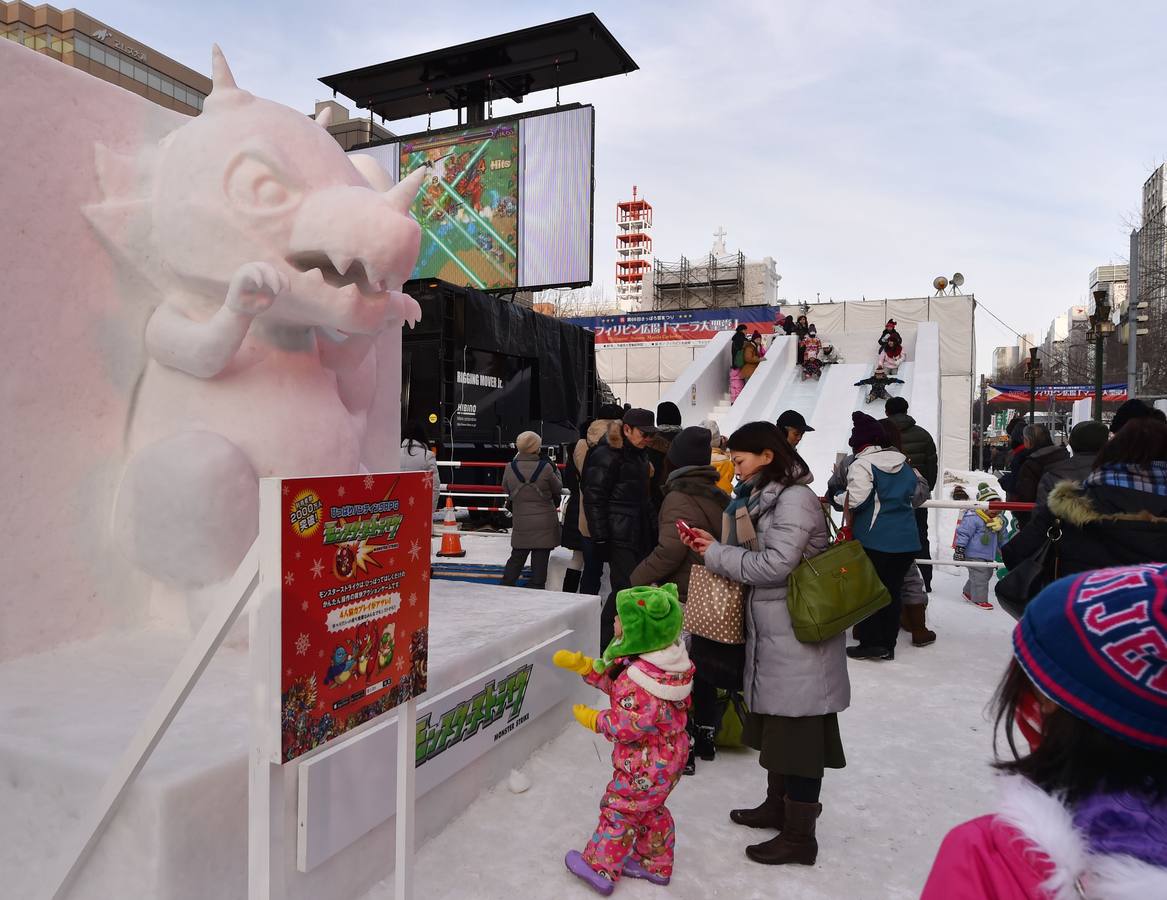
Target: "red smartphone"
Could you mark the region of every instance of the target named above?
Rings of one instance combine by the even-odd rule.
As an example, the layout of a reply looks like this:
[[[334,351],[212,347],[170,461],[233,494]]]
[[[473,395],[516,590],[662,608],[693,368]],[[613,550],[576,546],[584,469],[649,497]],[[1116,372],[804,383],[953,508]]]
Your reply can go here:
[[[692,527],[687,524],[684,520],[678,519],[676,522],[676,526],[680,534],[684,537],[690,540],[694,540],[697,538],[697,534]]]

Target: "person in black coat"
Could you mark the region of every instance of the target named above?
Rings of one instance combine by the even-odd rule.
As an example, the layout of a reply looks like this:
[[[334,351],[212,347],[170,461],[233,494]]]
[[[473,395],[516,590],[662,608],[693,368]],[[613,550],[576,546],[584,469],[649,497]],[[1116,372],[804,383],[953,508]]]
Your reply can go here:
[[[600,648],[606,648],[614,636],[615,594],[631,585],[631,573],[656,545],[656,521],[650,497],[650,465],[644,450],[656,431],[653,412],[634,408],[626,412],[621,423],[613,422],[607,434],[588,452],[583,469],[581,493],[585,517],[596,557],[609,562],[611,589],[601,613]]]
[[[1047,575],[1052,579],[1088,570],[1150,562],[1163,562],[1167,557],[1167,425],[1147,417],[1127,424],[1097,455],[1092,473],[1081,484],[1062,482],[1050,491],[1045,505],[1037,507],[1031,521],[1001,549],[1002,560],[1010,570],[1038,552],[1048,537],[1055,538],[1052,567]]]
[[[565,461],[563,472],[563,485],[569,492],[569,499],[564,512],[560,545],[577,554],[573,562],[582,567],[583,538],[579,526],[580,500],[580,474],[576,466],[573,452],[574,444],[562,447],[562,457]],[[569,567],[565,574],[562,590],[568,593],[574,593],[578,591],[581,578],[581,568]],[[586,439],[588,429],[594,420],[589,418],[581,424],[579,432],[581,441]]]
[[[1007,499],[1011,502],[1036,502],[1038,495],[1038,487],[1046,471],[1052,466],[1070,459],[1070,455],[1066,449],[1054,445],[1047,426],[1038,424],[1026,426],[1023,432],[1023,439],[1026,452],[1023,459],[1019,456],[1014,466],[1013,475],[1007,487]],[[1023,526],[1031,514],[1026,513],[1015,513],[1018,520]]]
[[[1049,466],[1039,482],[1036,500],[1039,504],[1044,503],[1049,493],[1055,485],[1063,481],[1081,482],[1092,473],[1096,456],[1107,443],[1109,439],[1109,432],[1106,425],[1089,419],[1074,426],[1070,433],[1069,442],[1073,455],[1069,458]]]

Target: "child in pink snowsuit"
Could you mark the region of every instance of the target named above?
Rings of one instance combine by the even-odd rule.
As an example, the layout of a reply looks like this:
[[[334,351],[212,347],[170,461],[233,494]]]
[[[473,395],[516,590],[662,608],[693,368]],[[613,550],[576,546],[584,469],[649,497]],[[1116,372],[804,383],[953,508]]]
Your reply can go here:
[[[694,668],[680,640],[682,613],[674,583],[659,587],[635,587],[618,592],[617,598],[616,636],[599,660],[591,660],[579,652],[560,650],[554,656],[555,665],[580,673],[587,682],[610,695],[610,708],[600,711],[578,704],[573,711],[580,724],[607,737],[613,744],[613,776],[602,797],[599,825],[582,853],[571,849],[564,860],[569,870],[599,893],[609,895],[622,874],[664,885],[671,879],[675,835],[673,818],[664,803],[679,779],[691,746],[686,728]]]

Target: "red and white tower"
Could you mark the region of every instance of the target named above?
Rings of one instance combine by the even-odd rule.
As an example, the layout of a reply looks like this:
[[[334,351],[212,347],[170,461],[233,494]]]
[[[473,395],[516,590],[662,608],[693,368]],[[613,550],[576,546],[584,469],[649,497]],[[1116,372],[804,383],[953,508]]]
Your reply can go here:
[[[649,231],[652,225],[652,207],[645,200],[637,198],[637,188],[634,184],[631,201],[621,201],[617,203],[616,268],[616,293],[618,304],[622,309],[633,311],[647,308],[649,299],[644,293],[644,281],[651,271],[652,241]]]

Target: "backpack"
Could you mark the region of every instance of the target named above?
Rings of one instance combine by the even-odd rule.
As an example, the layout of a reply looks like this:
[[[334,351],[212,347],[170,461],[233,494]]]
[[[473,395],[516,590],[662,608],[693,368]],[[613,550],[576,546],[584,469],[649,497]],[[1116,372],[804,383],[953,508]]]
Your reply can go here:
[[[516,489],[515,494],[524,488],[532,486],[538,479],[542,471],[547,464],[547,459],[540,459],[530,479],[524,478],[519,469],[516,460],[512,459],[510,466],[513,473],[520,483],[518,488]],[[513,508],[512,503],[514,494],[508,496],[504,503],[504,508],[509,512],[513,512]]]
[[[744,344],[743,347],[735,352],[732,359],[732,368],[739,369],[745,364],[744,355]]]

